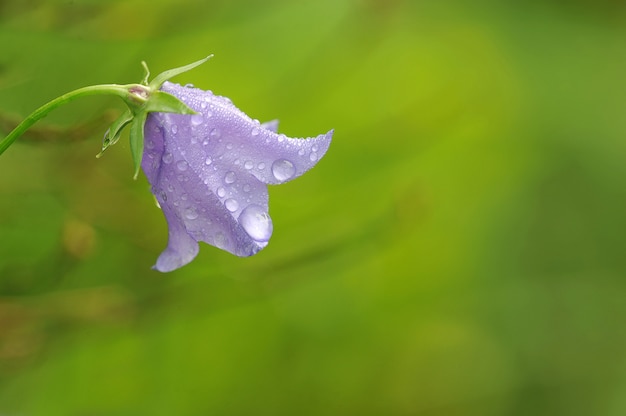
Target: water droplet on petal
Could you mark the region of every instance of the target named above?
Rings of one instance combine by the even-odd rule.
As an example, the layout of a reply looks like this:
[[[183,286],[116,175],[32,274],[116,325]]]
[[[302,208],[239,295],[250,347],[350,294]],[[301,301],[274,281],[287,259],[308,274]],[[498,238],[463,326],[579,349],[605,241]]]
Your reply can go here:
[[[198,218],[198,214],[195,208],[194,207],[190,207],[185,210],[185,217],[190,220],[193,220]]]
[[[188,166],[188,163],[184,160],[179,160],[176,165],[178,169],[178,170],[183,171],[187,170]]]
[[[251,204],[244,209],[239,216],[238,221],[244,230],[253,240],[261,242],[267,242],[272,234],[273,228],[272,220],[266,210],[262,207],[255,204]]]
[[[278,142],[283,142],[285,140],[286,136],[284,134],[280,134],[278,137]]]
[[[201,104],[201,108],[204,109],[207,107],[207,103],[206,102],[202,102]]]
[[[222,198],[226,195],[226,191],[225,190],[223,187],[218,187],[217,190],[217,195],[221,198]]]
[[[217,232],[214,238],[214,240],[215,246],[221,249],[222,249],[226,248],[228,241],[227,237],[221,232]]]
[[[226,147],[228,150],[232,150],[233,149],[233,145],[232,143],[228,143],[226,146]]]
[[[212,163],[212,159],[209,157],[207,157],[205,161],[206,166],[207,165],[210,165]]]
[[[264,170],[265,168],[265,163],[262,162],[258,164],[257,168],[260,170]]]
[[[311,152],[309,156],[310,160],[313,162],[317,160],[318,158],[318,156],[316,152]]]
[[[295,167],[291,161],[284,159],[277,159],[272,165],[272,173],[277,180],[282,182],[292,178],[295,174]]]
[[[225,183],[230,184],[234,183],[236,178],[235,175],[235,173],[231,171],[227,172],[224,178]]]
[[[250,192],[251,188],[249,184],[245,184],[243,187],[243,191],[246,192]]]
[[[249,170],[253,168],[254,167],[254,163],[253,162],[248,160],[244,164],[245,169],[248,169]]]
[[[178,130],[178,126],[175,124],[174,123],[171,127],[171,132],[172,134],[176,134]]]
[[[196,114],[191,116],[191,123],[193,126],[197,126],[202,124],[204,120],[202,114]]]
[[[151,139],[146,141],[146,148],[149,149],[154,149],[155,145],[154,141]]]
[[[173,157],[171,153],[167,152],[169,153],[165,153],[162,158],[162,161],[167,164],[171,163],[173,161]]]
[[[260,132],[259,128],[257,127],[253,127],[250,132],[251,136],[257,136]]]
[[[211,130],[208,137],[216,139],[221,137],[221,133],[219,129],[217,128],[215,128]]]
[[[238,202],[234,199],[230,198],[224,201],[225,206],[229,211],[233,212],[237,210],[239,206]]]
[[[298,152],[299,155],[302,156],[304,155],[306,151],[305,150],[304,148],[301,148]]]
[[[311,150],[314,152],[317,152],[318,151],[318,147],[317,145],[313,145]]]

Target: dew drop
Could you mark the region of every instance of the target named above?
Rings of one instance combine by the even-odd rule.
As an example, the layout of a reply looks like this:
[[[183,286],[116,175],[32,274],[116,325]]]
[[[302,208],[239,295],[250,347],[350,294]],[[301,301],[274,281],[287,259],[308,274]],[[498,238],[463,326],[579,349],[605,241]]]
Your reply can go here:
[[[228,240],[222,231],[215,234],[214,240],[215,246],[221,249],[227,248]]]
[[[174,123],[171,127],[171,132],[172,134],[176,134],[178,131],[178,126],[175,124]]]
[[[313,152],[317,152],[318,150],[318,146],[314,144],[312,147],[312,150]]]
[[[217,139],[221,137],[221,133],[219,129],[217,128],[215,128],[210,131],[209,136],[211,138]]]
[[[282,182],[292,178],[295,174],[295,167],[293,163],[288,160],[284,159],[277,159],[272,165],[272,173],[277,180]]]
[[[203,115],[201,114],[196,114],[191,116],[191,123],[193,126],[197,126],[202,124],[204,120],[203,119]]]
[[[207,103],[206,102],[202,102],[201,104],[201,108],[204,109],[207,107]]]
[[[188,166],[188,163],[184,160],[179,160],[176,165],[178,169],[178,170],[183,171],[187,170]]]
[[[195,208],[194,207],[190,207],[185,210],[185,217],[190,220],[194,220],[198,218],[198,214]]]
[[[230,212],[234,212],[239,208],[239,204],[238,203],[235,199],[230,198],[224,201],[225,206]]]
[[[205,161],[206,166],[207,165],[210,165],[212,163],[212,159],[209,157],[207,157]]]
[[[149,149],[153,149],[155,148],[155,144],[153,140],[151,139],[146,141],[146,148]]]
[[[249,184],[245,184],[243,187],[243,191],[246,192],[250,192],[251,188]]]
[[[224,178],[224,182],[228,184],[231,184],[235,182],[236,176],[235,178],[235,173],[231,171],[230,171],[228,172],[227,172]]]
[[[249,161],[245,161],[244,165],[245,169],[247,169],[249,170],[253,168],[254,167],[254,163],[252,161],[248,160]]]
[[[260,131],[258,127],[253,127],[250,132],[251,136],[255,136],[259,135]]]
[[[317,161],[318,157],[317,153],[315,152],[311,152],[309,156],[309,159],[313,162]]]
[[[265,168],[265,163],[262,162],[258,164],[257,168],[260,170],[264,170]]]
[[[226,192],[224,188],[222,187],[218,187],[217,189],[217,193],[218,197],[223,198],[226,194]]]
[[[232,150],[233,149],[233,145],[232,143],[228,143],[226,146],[226,147],[228,150]]]
[[[262,207],[255,204],[251,204],[244,209],[239,216],[238,221],[240,223],[244,230],[253,240],[261,242],[267,242],[272,234],[273,228],[272,220],[266,210]]]
[[[299,155],[302,156],[304,155],[306,151],[305,150],[304,148],[301,148],[298,152]]]
[[[173,157],[171,153],[167,152],[169,153],[165,153],[162,158],[162,161],[167,164],[171,163],[173,161]]]
[[[278,137],[278,142],[283,142],[285,140],[286,136],[284,134],[280,134]]]

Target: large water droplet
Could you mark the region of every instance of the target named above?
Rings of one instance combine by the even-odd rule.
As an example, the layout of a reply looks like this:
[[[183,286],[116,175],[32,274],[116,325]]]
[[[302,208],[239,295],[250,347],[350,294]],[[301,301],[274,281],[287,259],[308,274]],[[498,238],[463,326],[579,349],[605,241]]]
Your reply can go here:
[[[179,160],[176,165],[178,169],[178,170],[183,171],[187,170],[188,166],[188,163],[184,160]]]
[[[248,160],[249,161],[245,161],[244,165],[245,169],[247,169],[249,170],[253,168],[254,167],[254,163],[252,161]]]
[[[185,217],[190,220],[194,220],[198,218],[198,214],[195,208],[194,207],[190,207],[185,210]]]
[[[282,182],[292,178],[295,174],[295,167],[291,161],[284,159],[277,159],[272,165],[272,172],[274,176],[277,180]]]
[[[239,208],[239,204],[238,203],[235,199],[229,198],[224,201],[225,206],[230,212],[234,212],[235,211]]]
[[[251,204],[244,209],[239,216],[238,220],[246,233],[253,239],[260,242],[267,242],[272,234],[273,228],[272,220],[266,210],[262,207],[255,204]]]
[[[225,183],[230,184],[234,183],[236,178],[235,175],[235,173],[231,171],[230,171],[226,173],[224,179]]]

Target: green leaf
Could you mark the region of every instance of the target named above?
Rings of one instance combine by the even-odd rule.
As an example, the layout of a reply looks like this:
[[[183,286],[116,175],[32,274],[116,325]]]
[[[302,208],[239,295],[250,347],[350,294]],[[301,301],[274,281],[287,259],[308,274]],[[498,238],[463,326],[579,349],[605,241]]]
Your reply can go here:
[[[214,56],[212,55],[207,56],[207,57],[193,63],[177,68],[165,71],[158,75],[150,82],[149,87],[155,90],[159,89],[163,83],[173,77],[188,71],[204,63]]]
[[[144,126],[147,116],[147,112],[141,112],[136,114],[130,126],[130,143],[131,153],[134,164],[134,179],[137,179],[141,166],[144,144]]]
[[[184,103],[176,97],[168,93],[160,91],[153,91],[143,110],[149,112],[164,112],[182,114],[188,114],[192,115],[197,113]]]
[[[96,157],[101,157],[106,149],[110,146],[115,144],[118,140],[124,127],[130,123],[133,119],[133,115],[130,109],[126,109],[112,124],[105,134],[103,141],[102,150]]]

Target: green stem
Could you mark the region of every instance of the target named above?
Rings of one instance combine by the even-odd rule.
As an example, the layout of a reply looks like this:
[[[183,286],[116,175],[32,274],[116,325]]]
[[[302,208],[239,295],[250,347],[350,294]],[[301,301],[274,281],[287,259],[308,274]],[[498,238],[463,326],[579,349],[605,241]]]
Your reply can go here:
[[[28,116],[3,139],[0,142],[0,155],[29,128],[38,121],[46,116],[49,112],[62,105],[72,101],[77,98],[85,96],[98,95],[116,95],[126,100],[129,96],[129,85],[106,84],[98,85],[85,87],[69,92],[41,106]]]

